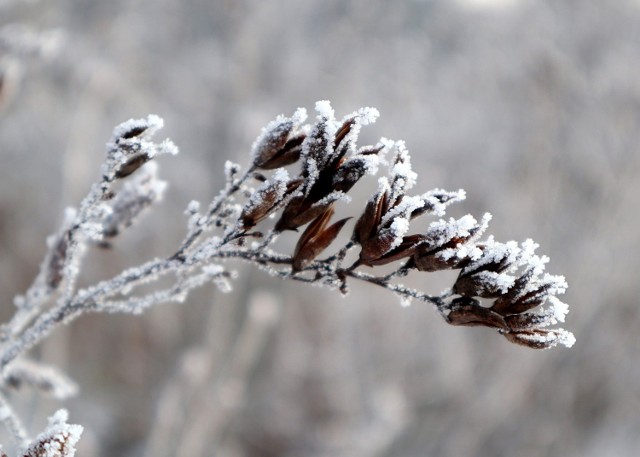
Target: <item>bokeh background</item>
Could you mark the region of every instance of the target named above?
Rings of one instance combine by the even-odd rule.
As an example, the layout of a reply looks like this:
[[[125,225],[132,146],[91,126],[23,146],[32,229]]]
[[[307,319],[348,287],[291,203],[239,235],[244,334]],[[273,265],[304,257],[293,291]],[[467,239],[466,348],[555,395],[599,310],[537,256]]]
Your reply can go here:
[[[383,116],[362,134],[371,143],[381,136],[406,140],[420,178],[416,192],[438,187],[467,190],[468,200],[449,210],[450,215],[493,213],[490,232],[500,240],[533,238],[550,257],[549,272],[566,276],[571,288],[563,298],[572,306],[566,325],[577,337],[575,348],[535,351],[513,345],[489,330],[448,327],[430,306],[417,303],[405,309],[386,291],[357,286],[346,300],[329,291],[280,282],[243,265],[231,295],[208,288],[193,295],[187,304],[159,306],[142,316],[87,316],[60,330],[33,353],[64,368],[83,387],[80,396],[67,403],[72,421],[86,426],[79,454],[93,456],[445,456],[635,456],[640,448],[640,278],[640,1],[622,0],[436,0],[190,1],[152,0],[0,1],[0,66],[3,84],[0,111],[0,317],[12,314],[12,297],[27,288],[44,254],[46,236],[56,230],[66,206],[77,204],[98,175],[104,144],[117,122],[157,112],[166,122],[164,133],[181,147],[180,156],[161,160],[161,173],[171,186],[164,202],[107,250],[88,254],[81,282],[86,285],[154,256],[168,255],[184,235],[184,209],[192,198],[206,203],[222,185],[222,165],[227,158],[243,163],[260,128],[278,114],[328,98],[340,116],[362,106],[377,106]],[[58,404],[22,391],[14,397],[31,430],[38,431]],[[450,275],[426,278],[424,288],[436,293],[452,284]]]

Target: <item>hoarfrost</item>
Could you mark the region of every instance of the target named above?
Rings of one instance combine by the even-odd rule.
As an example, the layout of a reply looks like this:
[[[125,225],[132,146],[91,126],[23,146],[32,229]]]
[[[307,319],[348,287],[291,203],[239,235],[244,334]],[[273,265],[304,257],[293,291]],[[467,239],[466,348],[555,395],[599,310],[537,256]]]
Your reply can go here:
[[[409,296],[400,296],[400,303],[401,307],[406,308],[412,305],[413,298]]]
[[[24,453],[24,457],[73,457],[76,452],[76,445],[80,438],[83,431],[82,425],[67,424],[68,416],[67,410],[60,410],[49,419],[49,425],[26,449]]]
[[[412,169],[410,155],[403,140],[393,141],[384,138],[380,141],[390,150],[395,151],[395,158],[391,166],[390,175],[392,182],[392,186],[394,189],[394,193],[403,192],[410,189],[415,185],[417,178],[417,174]]]
[[[201,205],[200,201],[195,200],[191,200],[187,206],[186,211],[187,215],[194,214],[195,214],[199,212]]]
[[[406,219],[408,225],[412,212],[424,206],[424,200],[420,197],[415,197],[405,196],[399,204],[398,204],[385,214],[381,221],[381,225],[384,226],[391,220],[395,221],[398,218]]]
[[[118,141],[123,138],[127,139],[140,136],[148,138],[164,127],[164,122],[162,118],[154,114],[149,114],[146,119],[130,119],[115,127],[111,137],[107,144],[107,148],[111,149],[115,149]]]
[[[558,338],[558,343],[563,345],[568,348],[570,348],[575,344],[576,340],[575,336],[570,332],[561,328],[556,330]]]
[[[318,114],[318,118],[333,119],[335,118],[335,113],[331,105],[330,101],[326,100],[320,100],[322,101],[317,101],[315,105],[315,109]]]
[[[319,200],[312,205],[312,207],[319,207],[330,204],[337,201],[341,201],[347,203],[351,202],[351,197],[347,194],[341,191],[333,191],[328,195]]]
[[[566,316],[569,312],[569,308],[567,304],[563,302],[555,296],[552,295],[546,298],[549,303],[549,308],[545,309],[541,309],[540,314],[548,314],[550,318],[550,324],[553,325],[559,322],[564,323]]]
[[[398,246],[399,246],[402,241],[402,237],[408,232],[409,228],[409,222],[407,219],[400,217],[396,217],[391,224],[389,228],[394,237],[393,241],[389,250],[393,249]]]
[[[511,241],[504,243],[495,242],[491,236],[483,245],[483,255],[478,259],[472,262],[462,270],[462,274],[468,274],[490,264],[499,264],[503,263],[511,265],[515,262],[520,253],[520,249],[515,241]]]
[[[283,115],[279,115],[276,119],[272,121],[263,128],[251,147],[251,154],[254,159],[259,159],[263,154],[268,156],[284,145],[288,139],[300,129],[300,127],[307,117],[307,111],[303,108],[298,108],[291,117],[288,118]],[[264,160],[269,157],[263,157]]]
[[[425,206],[427,206],[432,214],[436,216],[441,217],[445,215],[446,209],[451,204],[465,200],[466,196],[466,192],[462,189],[453,192],[440,189],[434,189],[420,196],[425,202]]]
[[[379,111],[373,107],[363,107],[357,111],[357,115],[360,123],[363,125],[369,125],[375,123],[380,115]]]

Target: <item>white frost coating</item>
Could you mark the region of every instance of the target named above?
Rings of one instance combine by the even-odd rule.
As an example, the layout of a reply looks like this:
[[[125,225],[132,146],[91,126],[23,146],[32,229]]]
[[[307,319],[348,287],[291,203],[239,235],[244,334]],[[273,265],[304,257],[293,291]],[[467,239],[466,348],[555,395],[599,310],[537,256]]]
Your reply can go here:
[[[107,159],[102,167],[102,173],[106,181],[111,181],[115,179],[117,173],[130,159],[142,157],[148,160],[160,154],[169,154],[174,155],[178,153],[178,148],[174,143],[167,139],[158,144],[151,141],[151,137],[164,125],[162,119],[155,115],[150,115],[145,119],[131,119],[114,128],[113,133],[107,144]]]
[[[48,422],[50,426],[67,422],[69,417],[68,411],[65,409],[58,409],[53,415],[48,418]]]
[[[289,176],[288,171],[284,168],[279,168],[277,169],[276,169],[270,180],[270,181],[277,182],[285,182],[285,183],[289,181]]]
[[[159,130],[164,127],[164,122],[162,118],[154,114],[149,114],[146,119],[130,119],[120,124],[114,128],[111,138],[108,143],[108,147],[115,146],[116,141],[124,135],[133,130],[138,129],[147,128],[144,132],[139,135],[142,137],[149,138]]]
[[[448,223],[443,220],[432,223],[428,229],[427,234],[435,244],[436,247],[441,246],[454,238],[468,238],[472,230],[477,228],[477,232],[472,235],[466,242],[453,248],[448,248],[441,251],[436,254],[441,259],[447,261],[453,258],[463,259],[468,258],[472,260],[476,260],[480,258],[482,254],[482,250],[475,246],[474,242],[481,236],[488,226],[488,223],[492,216],[486,212],[479,225],[473,216],[468,214],[457,220],[452,217]]]
[[[528,269],[533,268],[533,276],[536,277],[542,273],[545,267],[545,265],[550,259],[546,256],[539,256],[535,254],[535,250],[540,246],[531,239],[528,239],[521,243],[521,251],[518,265],[523,266]]]
[[[347,194],[341,191],[332,191],[330,194],[319,200],[312,205],[312,207],[316,207],[332,203],[337,201],[341,201],[347,203],[351,202],[351,197]]]
[[[166,139],[161,143],[160,143],[159,147],[156,149],[155,145],[153,145],[153,150],[158,152],[159,153],[174,155],[177,155],[179,152],[179,148],[170,140]]]
[[[321,100],[321,101],[317,101],[315,105],[315,109],[318,114],[318,118],[320,119],[324,118],[329,119],[334,119],[335,115],[334,111],[329,100]]]
[[[570,332],[561,328],[556,330],[558,338],[558,343],[563,345],[568,348],[570,348],[575,344],[576,340],[575,336]]]
[[[551,309],[553,313],[553,318],[558,322],[565,322],[565,318],[569,311],[569,306],[554,296],[549,296],[548,300],[551,306]],[[554,324],[557,322],[553,322]]]
[[[294,121],[292,119],[288,118],[281,114],[274,120],[270,122],[264,127],[262,128],[260,133],[251,146],[251,155],[254,156],[258,154],[260,147],[269,141],[272,136],[282,133],[282,130],[293,129],[294,125]]]
[[[323,139],[325,147],[323,156],[318,157],[319,163],[315,165],[320,169],[328,162],[334,151],[334,139],[338,128],[338,124],[336,121],[334,111],[329,101],[325,100],[316,103],[316,111],[319,113],[317,117],[320,122],[317,126],[323,128]],[[301,154],[309,159],[309,150],[303,143],[303,149]],[[322,127],[322,121],[326,121]],[[312,145],[309,142],[309,147]]]
[[[392,167],[390,171],[390,176],[393,181],[400,181],[400,186],[403,191],[410,189],[415,185],[417,178],[417,174],[412,170],[410,156],[404,141],[400,140],[392,141],[384,138],[380,140],[388,149],[396,151],[395,159],[392,160]]]
[[[66,226],[71,225],[76,218],[78,213],[77,209],[73,207],[66,207],[64,211],[64,225]]]
[[[305,162],[305,170],[307,174],[307,178],[303,185],[304,185],[305,189],[309,189],[317,180],[319,176],[319,172],[317,163],[315,159],[308,156],[308,148],[303,147],[302,155],[306,155]]]
[[[273,139],[288,130],[291,134],[295,134],[302,124],[307,118],[307,111],[303,108],[298,108],[289,119],[281,114],[277,116],[275,120],[269,122],[266,126],[262,128],[260,133],[251,146],[251,154],[253,158],[258,154],[261,146],[269,143]]]
[[[454,248],[456,249],[451,248],[444,250],[437,255],[444,260],[449,260],[454,256],[459,259],[466,259],[475,260],[479,259],[482,255],[482,250],[472,243],[465,243]]]
[[[530,258],[530,257],[534,256],[535,252],[539,246],[539,244],[534,242],[532,239],[528,238],[523,243],[522,241],[521,246],[522,254],[523,258]]]
[[[459,219],[451,218],[447,221],[442,219],[432,222],[428,228],[427,233],[429,236],[433,236],[437,246],[445,243],[455,237],[469,236],[470,231],[478,224],[474,217],[468,214]]]
[[[391,250],[400,245],[404,236],[408,232],[410,224],[408,220],[402,217],[398,217],[394,219],[389,228],[394,237],[394,239],[389,250]]]
[[[412,297],[408,296],[400,296],[400,303],[401,307],[406,308],[412,305],[412,301],[413,301]]]
[[[564,277],[565,276],[545,274],[542,278],[539,278],[537,273],[534,272],[534,275],[520,294],[518,294],[518,298],[540,289],[546,288],[545,295],[550,296],[552,295],[563,294],[566,290],[568,286]]]
[[[223,273],[224,272],[224,268],[220,265],[214,264],[210,265],[206,265],[202,267],[202,271],[212,277],[217,276]]]
[[[238,163],[228,160],[226,160],[224,164],[224,173],[227,178],[227,179],[231,179],[235,173],[239,171],[240,167]]]
[[[346,135],[340,142],[340,150],[346,146],[347,155],[351,157],[367,157],[365,156],[359,156],[356,148],[357,142],[362,126],[374,123],[379,115],[379,112],[374,108],[370,108],[363,108],[344,117],[340,124],[343,124],[348,121],[353,121]],[[336,130],[331,132],[334,134],[338,131]],[[331,142],[331,138],[327,139]],[[331,151],[327,151],[327,153],[331,153]],[[377,161],[376,163],[376,171],[377,169]]]
[[[23,455],[26,457],[73,457],[76,452],[76,445],[80,438],[83,431],[83,427],[79,425],[67,424],[68,415],[65,410],[60,410],[49,419],[49,424],[46,430],[36,437],[26,449]]]
[[[187,214],[195,214],[199,212],[201,205],[200,201],[195,200],[191,200],[187,206],[186,210]]]
[[[545,345],[549,348],[557,346],[559,344],[563,345],[569,348],[575,344],[575,338],[573,334],[561,328],[550,330],[544,333],[519,333],[518,338],[522,340]]]
[[[379,111],[373,107],[365,107],[357,110],[358,122],[362,125],[369,125],[375,123],[377,119],[380,115]]]
[[[564,276],[560,275],[552,275],[547,273],[540,281],[546,284],[550,284],[551,286],[549,290],[549,294],[553,295],[565,293],[568,286]]]
[[[307,112],[305,108],[301,107],[298,107],[292,116],[291,119],[294,123],[294,125],[299,126],[303,124],[306,120],[308,116],[307,117]]]
[[[287,170],[283,168],[279,168],[274,173],[269,180],[265,181],[259,189],[252,194],[246,206],[247,210],[261,206],[268,195],[274,203],[281,201],[285,196],[287,189],[287,184],[289,181],[289,176]]]
[[[361,163],[364,168],[366,174],[371,176],[375,176],[378,172],[380,162],[380,158],[376,155],[366,155],[356,156],[350,160],[356,160]],[[347,161],[345,165],[349,162]]]
[[[381,221],[381,225],[384,226],[391,220],[395,220],[397,218],[403,218],[409,220],[412,212],[424,206],[424,200],[418,196],[405,196],[400,203],[385,214]]]
[[[477,260],[472,262],[462,270],[462,275],[479,269],[486,265],[493,263],[499,263],[505,261],[508,263],[513,264],[520,254],[520,249],[515,241],[510,241],[506,243],[495,242],[491,236],[484,245],[483,256]]]
[[[513,276],[502,273],[498,273],[491,271],[487,271],[483,270],[473,274],[472,276],[474,280],[488,291],[494,291],[498,290],[502,293],[506,293],[513,285],[516,278]]]
[[[430,213],[436,216],[441,217],[445,215],[446,209],[451,204],[462,201],[466,199],[466,192],[462,189],[452,192],[441,189],[434,189],[422,195],[421,198],[424,199],[426,204],[433,208]],[[447,201],[441,203],[441,197],[444,196],[448,197]]]
[[[378,180],[378,188],[377,192],[378,194],[382,194],[389,191],[390,189],[390,185],[388,179],[385,177],[380,177]]]
[[[233,290],[231,284],[228,280],[223,274],[225,272],[224,268],[220,265],[213,264],[215,265],[206,265],[201,268],[203,272],[208,278],[212,279],[217,288],[223,293],[229,293]]]

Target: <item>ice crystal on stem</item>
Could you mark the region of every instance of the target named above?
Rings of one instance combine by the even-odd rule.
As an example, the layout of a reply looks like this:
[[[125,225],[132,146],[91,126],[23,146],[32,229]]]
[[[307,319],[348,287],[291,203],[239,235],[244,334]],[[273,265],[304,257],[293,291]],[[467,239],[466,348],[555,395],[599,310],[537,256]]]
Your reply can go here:
[[[448,205],[464,200],[465,192],[436,189],[412,196],[409,192],[419,184],[406,143],[383,138],[375,145],[357,146],[361,129],[374,123],[379,114],[374,108],[361,108],[338,121],[329,101],[317,102],[315,122],[306,126],[307,111],[299,107],[291,117],[279,116],[262,130],[253,145],[248,169],[229,161],[225,166],[226,185],[203,211],[195,200],[187,206],[186,236],[169,257],[154,259],[85,288],[77,287],[84,251],[96,245],[115,244],[119,235],[133,225],[164,193],[167,184],[157,178],[156,157],[163,154],[175,155],[178,151],[169,139],[156,143],[153,138],[164,124],[158,116],[128,121],[116,127],[108,144],[101,176],[77,209],[69,209],[59,230],[50,237],[40,272],[27,292],[16,300],[15,316],[0,331],[0,363],[2,390],[26,386],[63,398],[74,392],[75,384],[54,369],[29,360],[26,352],[47,337],[57,327],[87,313],[139,313],[159,303],[184,300],[191,290],[211,282],[227,293],[235,276],[228,268],[229,260],[248,262],[278,278],[325,286],[347,295],[351,281],[361,281],[385,289],[405,306],[412,302],[429,302],[452,325],[489,327],[511,342],[532,348],[547,349],[558,345],[571,346],[575,340],[571,332],[551,326],[564,322],[569,307],[557,298],[567,287],[564,277],[543,273],[549,258],[536,255],[537,244],[532,241],[499,243],[490,236],[483,240],[491,216],[487,213],[478,221],[472,216],[444,219]],[[44,433],[31,442],[24,456],[72,456],[82,428],[67,424],[65,413],[58,414]],[[332,221],[336,206],[349,201],[348,193],[365,176],[377,176],[382,168],[387,172],[378,178],[378,188],[362,208],[354,208],[352,227],[343,245],[332,248],[351,218]],[[402,278],[410,271],[426,274],[440,270],[459,270],[458,277],[448,291],[434,295],[402,285]],[[28,441],[26,432],[6,400],[0,395],[2,421],[20,444]],[[297,243],[292,252],[278,253],[271,248],[277,236],[292,236],[296,231]],[[395,265],[385,274],[377,272],[380,265]],[[347,263],[348,253],[357,249],[357,259]],[[425,216],[441,218],[425,223]],[[145,293],[138,292],[144,283]]]

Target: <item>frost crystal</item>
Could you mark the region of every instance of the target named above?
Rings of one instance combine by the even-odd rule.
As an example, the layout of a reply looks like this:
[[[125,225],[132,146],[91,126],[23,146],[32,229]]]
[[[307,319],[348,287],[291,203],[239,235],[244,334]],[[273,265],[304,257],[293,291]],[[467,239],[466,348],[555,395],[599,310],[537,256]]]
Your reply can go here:
[[[357,114],[359,121],[362,125],[367,125],[375,123],[377,119],[380,115],[379,111],[375,108],[369,107],[365,107],[358,110]]]
[[[49,419],[49,425],[26,449],[24,453],[24,457],[74,457],[76,450],[76,445],[84,429],[79,425],[72,425],[67,423],[68,415],[66,410],[60,410]]]
[[[201,205],[199,201],[195,200],[191,200],[188,205],[186,210],[187,214],[195,214],[199,212],[200,208]]]
[[[397,187],[403,191],[411,189],[416,183],[417,175],[412,169],[411,164],[410,157],[404,141],[392,141],[384,139],[382,141],[389,149],[394,150],[396,153],[394,162],[390,171],[390,175],[392,176],[392,183],[396,183]]]
[[[319,119],[321,118],[330,119],[334,119],[335,115],[334,111],[329,100],[322,100],[315,103],[315,108],[318,114]]]

